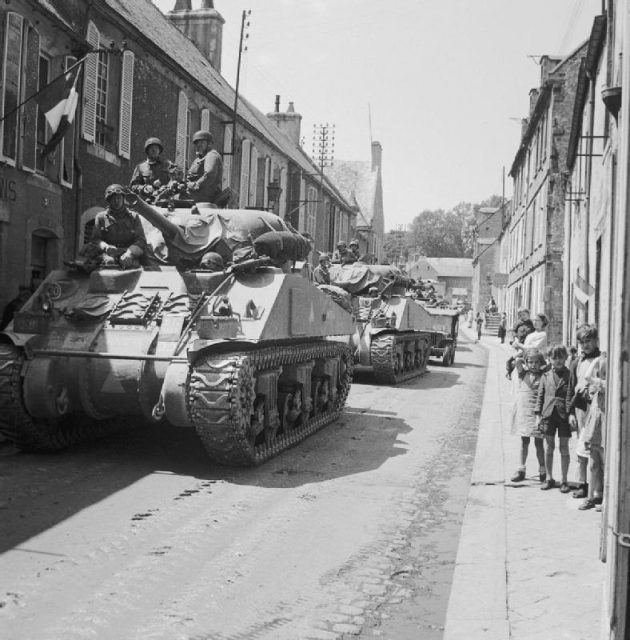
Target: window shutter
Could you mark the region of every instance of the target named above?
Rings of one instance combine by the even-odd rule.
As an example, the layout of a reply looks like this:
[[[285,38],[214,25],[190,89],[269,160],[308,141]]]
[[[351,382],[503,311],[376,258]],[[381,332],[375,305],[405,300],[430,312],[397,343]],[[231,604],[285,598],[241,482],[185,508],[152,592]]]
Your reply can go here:
[[[251,154],[250,165],[249,188],[248,204],[251,206],[256,206],[258,173],[258,165],[259,151],[254,147],[252,147]]]
[[[306,202],[305,204],[306,196],[306,184],[305,180],[301,177],[300,184],[299,209],[299,213],[298,230],[301,232],[305,230],[305,214]]]
[[[134,65],[135,57],[133,52],[127,50],[123,52],[122,61],[121,86],[121,93],[119,127],[119,155],[126,159],[130,159],[132,115],[133,91]]]
[[[37,118],[38,108],[35,100],[31,100],[25,103],[22,121],[23,131],[22,164],[24,168],[34,170],[36,165],[37,125]],[[39,69],[40,41],[39,34],[32,26],[25,30],[27,34],[26,51],[25,88],[23,93],[26,97],[34,95],[38,91]]]
[[[271,181],[271,159],[267,156],[264,161],[264,178],[262,184],[262,190],[263,194],[262,201],[262,205],[265,210],[268,206],[268,192],[267,187]]]
[[[201,112],[201,122],[200,129],[203,130],[210,131],[210,113],[208,109],[202,109]]]
[[[223,168],[222,185],[224,189],[231,186],[231,176],[233,163],[232,150],[233,129],[231,123],[225,127],[224,134],[223,153],[224,151],[223,162]]]
[[[288,173],[286,168],[282,168],[280,172],[280,185],[282,189],[280,196],[280,201],[279,206],[278,213],[283,219],[286,215],[286,209],[288,186]]]
[[[187,128],[188,106],[188,99],[186,95],[183,91],[180,90],[179,97],[177,122],[175,162],[181,169],[187,169],[186,144]]]
[[[250,151],[251,147],[251,142],[248,140],[243,140],[242,144],[241,159],[240,191],[239,198],[240,207],[244,207],[248,206],[249,186]]]
[[[94,143],[96,130],[96,82],[98,53],[88,53],[84,65],[83,88],[82,132],[83,139]],[[89,44],[97,50],[100,43],[100,35],[94,23],[90,22],[88,25],[86,39]]]

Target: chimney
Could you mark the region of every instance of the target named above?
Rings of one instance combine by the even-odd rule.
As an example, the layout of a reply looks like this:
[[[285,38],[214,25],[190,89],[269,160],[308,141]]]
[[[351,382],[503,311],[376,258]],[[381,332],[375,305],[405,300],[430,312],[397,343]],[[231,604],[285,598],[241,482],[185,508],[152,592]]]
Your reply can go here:
[[[541,87],[545,84],[549,78],[553,69],[562,61],[562,58],[552,58],[546,55],[543,55],[540,61],[541,73]]]
[[[374,171],[381,168],[382,156],[382,147],[379,141],[373,141],[371,144],[371,153],[372,167],[372,171]]]
[[[521,139],[523,139],[527,130],[529,123],[529,118],[522,118],[521,121]]]
[[[296,146],[300,146],[301,122],[302,118],[301,114],[295,112],[294,103],[290,101],[286,112],[280,112],[280,96],[276,94],[275,111],[267,114],[268,118],[273,121],[280,130],[287,135]]]
[[[195,10],[191,9],[191,0],[176,0],[174,9],[167,13],[166,17],[186,36],[193,42],[210,63],[212,67],[220,73],[221,69],[222,45],[222,31],[225,20],[214,7],[212,0],[203,0],[201,8]]]

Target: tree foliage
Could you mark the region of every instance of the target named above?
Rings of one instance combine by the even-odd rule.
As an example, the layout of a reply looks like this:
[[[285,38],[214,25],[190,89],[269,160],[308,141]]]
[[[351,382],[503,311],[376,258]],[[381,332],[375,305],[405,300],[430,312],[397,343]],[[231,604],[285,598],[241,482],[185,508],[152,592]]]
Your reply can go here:
[[[475,213],[481,207],[496,207],[501,205],[502,196],[494,195],[479,203],[461,202],[449,210],[425,210],[418,214],[407,229],[394,230],[387,233],[384,242],[385,254],[391,263],[407,262],[411,253],[419,254],[429,257],[473,257],[476,224]]]

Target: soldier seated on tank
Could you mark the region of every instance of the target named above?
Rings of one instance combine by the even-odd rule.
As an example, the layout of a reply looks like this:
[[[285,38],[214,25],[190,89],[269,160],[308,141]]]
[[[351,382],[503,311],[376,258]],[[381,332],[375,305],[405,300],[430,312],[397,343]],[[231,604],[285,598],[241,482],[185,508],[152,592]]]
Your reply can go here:
[[[328,253],[322,253],[319,257],[319,265],[314,269],[313,274],[313,279],[316,284],[321,284],[330,285],[331,283],[330,274],[329,269],[331,264],[330,257]]]
[[[105,198],[109,207],[96,215],[91,240],[84,247],[80,254],[88,259],[82,266],[87,270],[92,270],[99,267],[120,267],[124,269],[138,268],[146,250],[146,239],[140,219],[137,214],[129,210],[125,203],[125,188],[118,184],[111,184],[105,191]]]
[[[348,254],[347,263],[353,263],[357,261],[361,260],[359,245],[359,243],[355,238],[348,244]]]
[[[145,142],[144,148],[147,158],[135,166],[129,186],[133,192],[149,198],[157,191],[168,184],[171,179],[170,170],[173,164],[170,160],[162,159],[163,145],[160,139],[156,137],[150,137]]]
[[[221,255],[216,252],[208,251],[202,257],[200,261],[200,268],[212,272],[219,272],[224,271],[225,268],[223,259]]]
[[[199,130],[193,136],[192,141],[197,156],[189,168],[187,186],[189,192],[194,202],[203,202],[214,203],[222,191],[222,162],[220,154],[212,148],[213,136],[209,131]]]
[[[347,263],[348,259],[348,250],[347,245],[345,241],[339,241],[337,244],[337,248],[333,254],[332,261],[333,264],[343,264]]]

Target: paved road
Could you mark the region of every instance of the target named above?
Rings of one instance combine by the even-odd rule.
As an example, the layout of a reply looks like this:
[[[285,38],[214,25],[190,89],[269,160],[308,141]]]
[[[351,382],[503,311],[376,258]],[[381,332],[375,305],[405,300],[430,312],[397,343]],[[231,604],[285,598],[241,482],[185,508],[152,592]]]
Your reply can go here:
[[[468,488],[485,374],[485,351],[463,338],[453,368],[430,367],[430,373],[413,382],[394,388],[371,386],[369,377],[359,377],[354,383],[343,419],[260,468],[252,470],[225,469],[209,464],[193,433],[161,427],[145,427],[49,457],[0,451],[0,637],[15,640],[129,639],[200,640],[377,637],[395,640],[441,638],[463,508]]]

